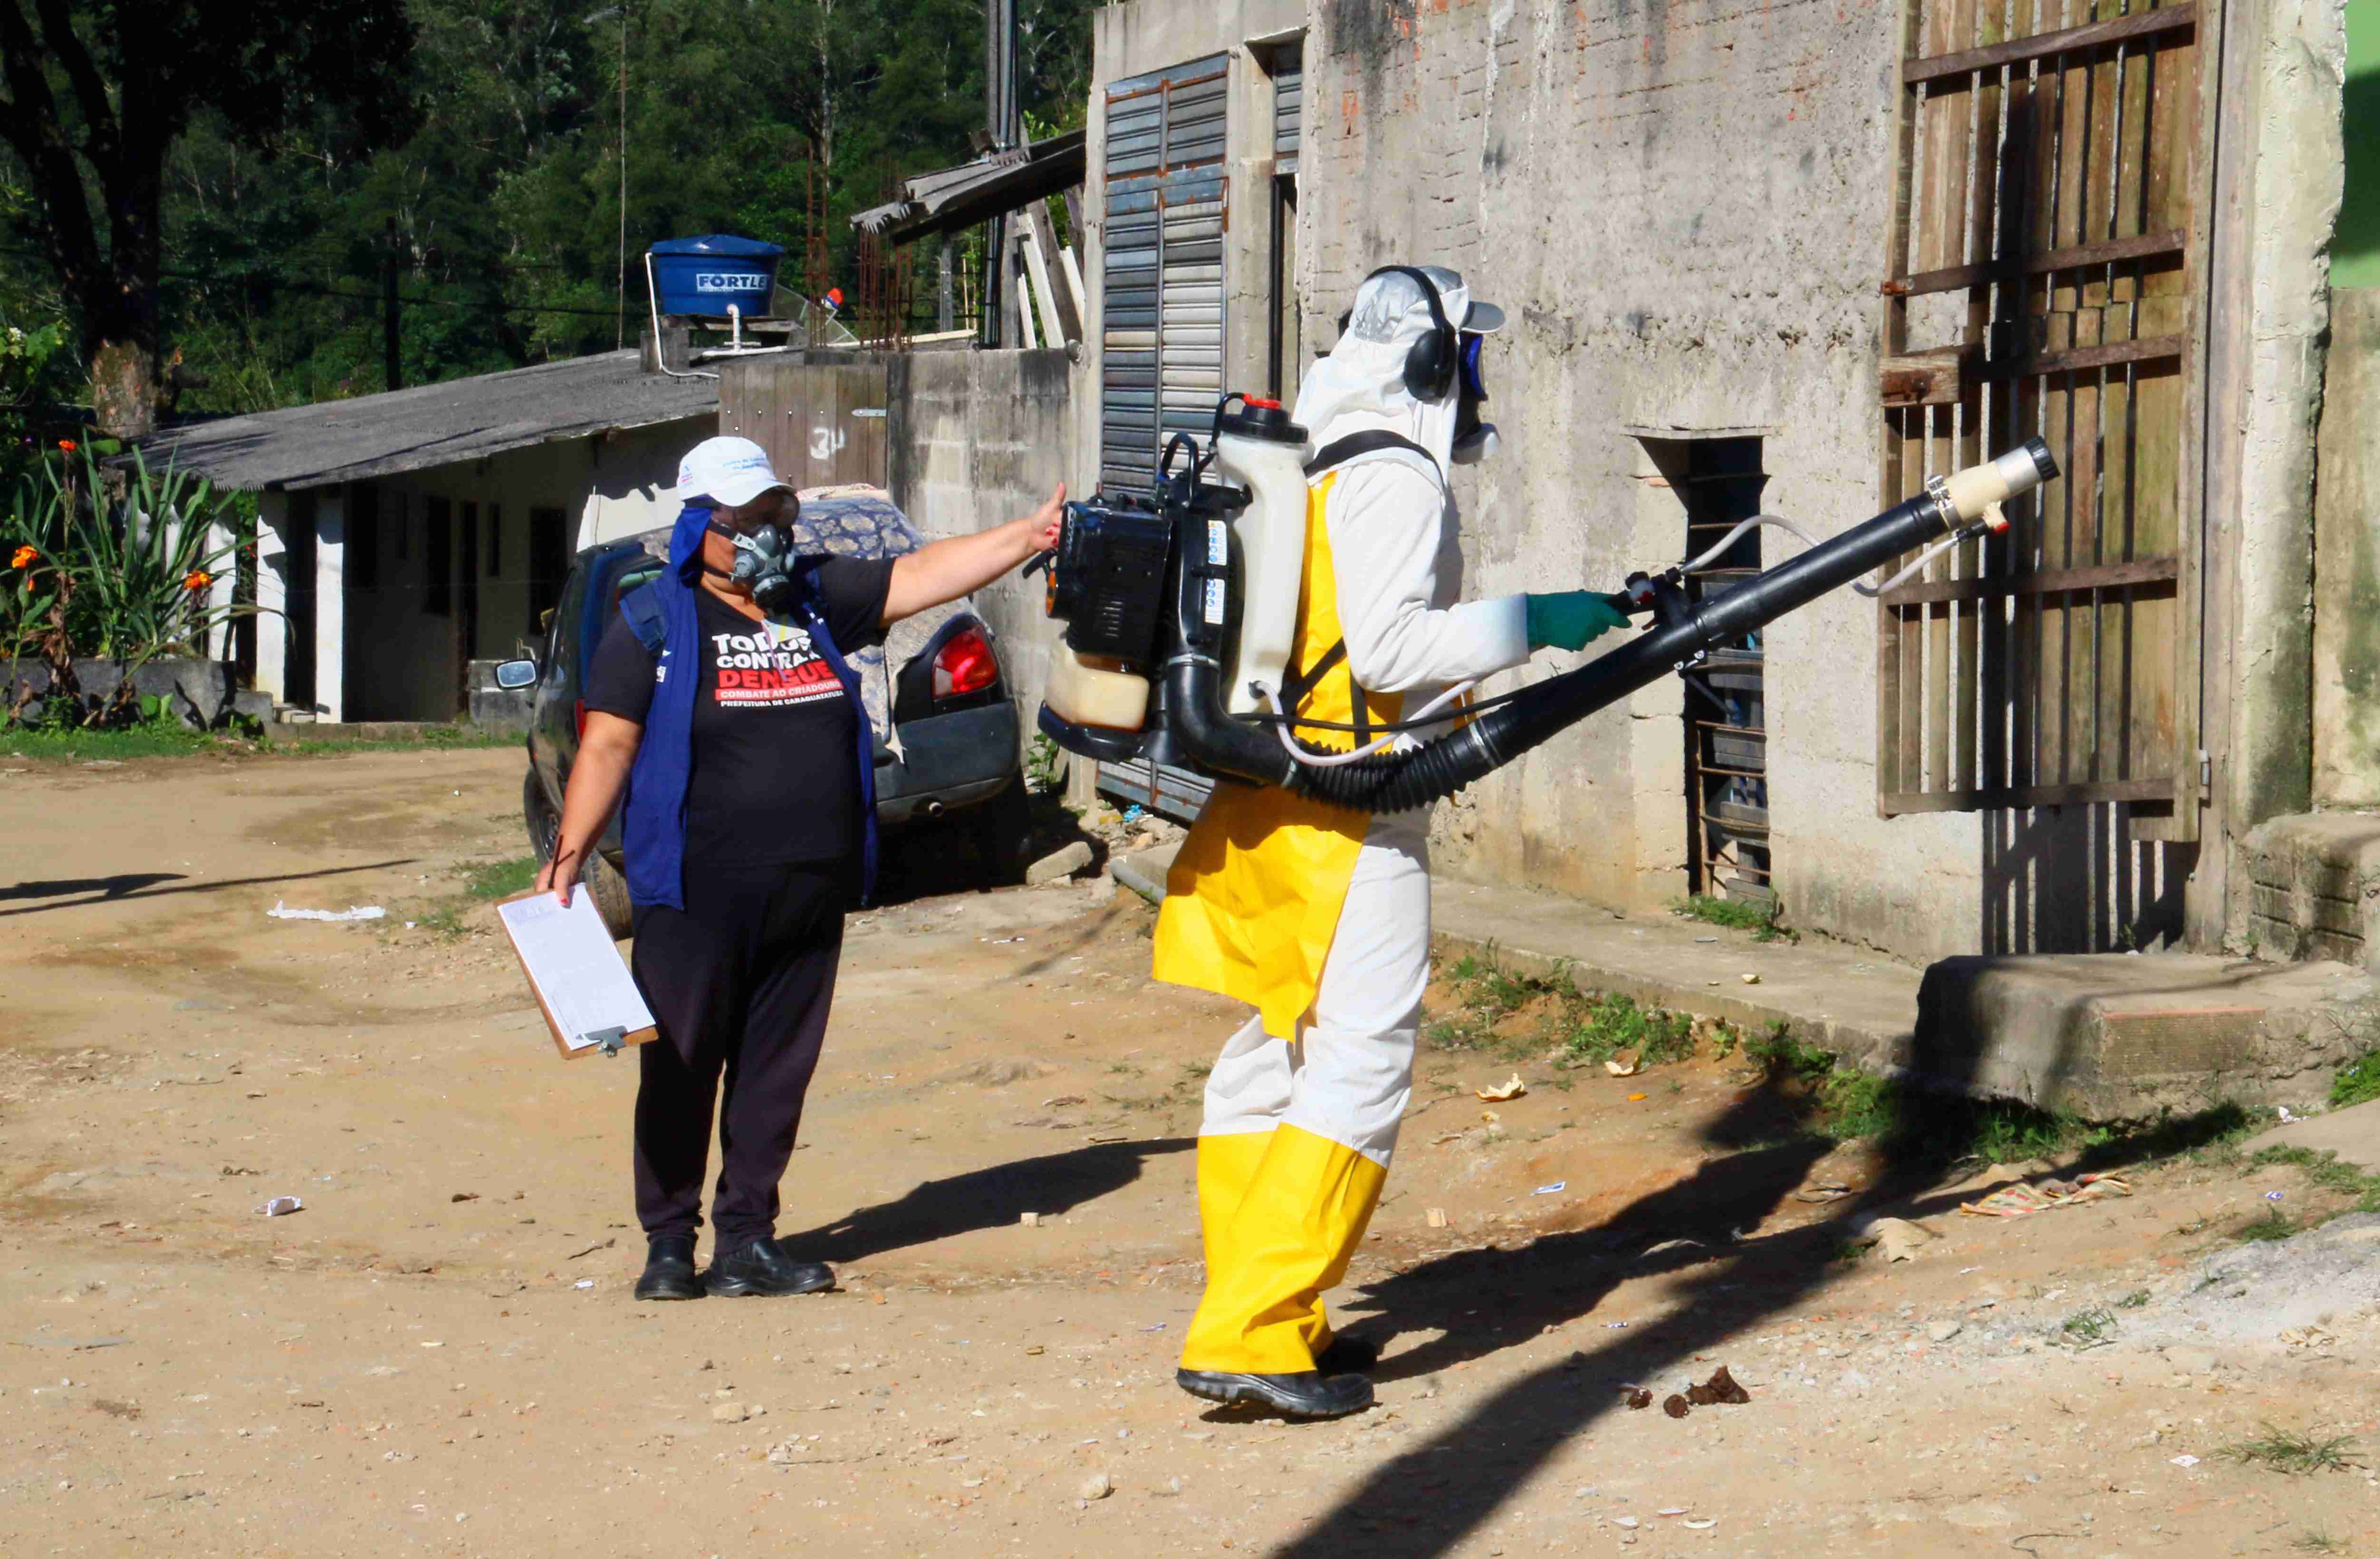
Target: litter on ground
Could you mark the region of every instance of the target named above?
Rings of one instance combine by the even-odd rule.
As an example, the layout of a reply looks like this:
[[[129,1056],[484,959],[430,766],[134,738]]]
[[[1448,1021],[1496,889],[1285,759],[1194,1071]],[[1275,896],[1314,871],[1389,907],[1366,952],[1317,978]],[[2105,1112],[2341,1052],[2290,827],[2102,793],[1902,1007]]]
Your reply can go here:
[[[1979,1216],[2014,1217],[2111,1197],[2131,1195],[2131,1188],[2123,1178],[2110,1175],[2084,1175],[2072,1181],[2046,1180],[2034,1184],[2019,1183],[2001,1187],[1974,1202],[1961,1204],[1960,1212]]]
[[[386,911],[379,906],[352,907],[343,911],[288,908],[277,899],[275,906],[266,912],[269,917],[283,920],[340,922],[376,920],[383,917]]]

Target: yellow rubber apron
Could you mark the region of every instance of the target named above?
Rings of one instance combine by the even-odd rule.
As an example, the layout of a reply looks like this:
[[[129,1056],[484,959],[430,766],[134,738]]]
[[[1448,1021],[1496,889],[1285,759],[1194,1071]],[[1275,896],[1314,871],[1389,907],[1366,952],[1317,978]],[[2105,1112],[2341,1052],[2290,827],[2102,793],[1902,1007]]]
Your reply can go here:
[[[1289,1040],[1313,1003],[1370,816],[1269,787],[1218,780],[1211,799],[1184,843],[1172,868],[1154,938],[1153,975],[1158,980],[1208,990],[1257,1006],[1269,1034]],[[1354,676],[1332,656],[1342,642],[1325,506],[1338,476],[1334,471],[1308,488],[1304,575],[1293,664],[1293,683],[1312,677],[1293,711],[1305,718],[1346,724],[1357,722]],[[1362,694],[1366,723],[1385,725],[1402,718],[1402,695]],[[1314,745],[1347,750],[1356,744],[1351,733],[1307,729],[1302,733]]]

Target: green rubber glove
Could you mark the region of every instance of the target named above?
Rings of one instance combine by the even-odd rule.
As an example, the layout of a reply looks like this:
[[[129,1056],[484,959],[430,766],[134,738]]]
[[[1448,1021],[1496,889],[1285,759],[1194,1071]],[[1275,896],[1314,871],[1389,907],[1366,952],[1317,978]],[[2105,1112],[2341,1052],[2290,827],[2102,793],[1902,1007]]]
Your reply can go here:
[[[1555,647],[1576,652],[1609,630],[1627,626],[1628,618],[1603,594],[1583,591],[1531,595],[1525,596],[1526,631],[1531,649]]]

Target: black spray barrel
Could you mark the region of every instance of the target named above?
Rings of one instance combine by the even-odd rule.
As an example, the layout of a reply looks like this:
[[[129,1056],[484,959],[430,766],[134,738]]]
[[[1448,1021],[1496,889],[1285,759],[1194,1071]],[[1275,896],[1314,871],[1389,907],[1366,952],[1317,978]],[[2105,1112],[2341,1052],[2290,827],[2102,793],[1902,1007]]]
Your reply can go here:
[[[1587,715],[1888,562],[1925,545],[2058,474],[2047,445],[2034,438],[1997,459],[1930,483],[1926,492],[1727,591],[1706,598],[1685,618],[1641,635],[1584,666],[1529,687],[1448,736],[1409,751],[1380,754],[1333,768],[1283,762],[1288,755],[1247,739],[1250,728],[1222,713],[1219,668],[1184,657],[1169,667],[1180,709],[1198,713],[1175,725],[1187,754],[1210,768],[1259,784],[1276,784],[1331,804],[1378,814],[1427,806],[1522,755]]]

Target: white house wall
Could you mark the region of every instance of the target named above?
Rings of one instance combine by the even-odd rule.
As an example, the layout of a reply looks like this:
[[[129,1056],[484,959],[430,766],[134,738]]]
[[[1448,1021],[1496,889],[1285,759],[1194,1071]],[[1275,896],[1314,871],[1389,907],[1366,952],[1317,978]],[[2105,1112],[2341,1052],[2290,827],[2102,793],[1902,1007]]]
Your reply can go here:
[[[564,566],[579,549],[666,524],[677,511],[674,485],[678,459],[688,446],[715,432],[715,415],[709,415],[592,438],[554,442],[478,461],[380,480],[376,567],[362,572],[373,585],[346,591],[347,673],[343,717],[351,720],[446,720],[457,713],[462,659],[504,659],[519,653],[541,633],[530,618],[530,514],[540,507],[563,510]],[[427,549],[427,503],[433,498],[448,503],[449,602],[443,614],[428,610],[431,577]],[[474,644],[459,644],[457,627],[464,581],[478,580],[478,625]],[[478,557],[467,561],[461,554],[465,504],[478,505]],[[500,529],[493,572],[489,569],[491,528]],[[358,575],[352,550],[344,562],[351,580]]]

